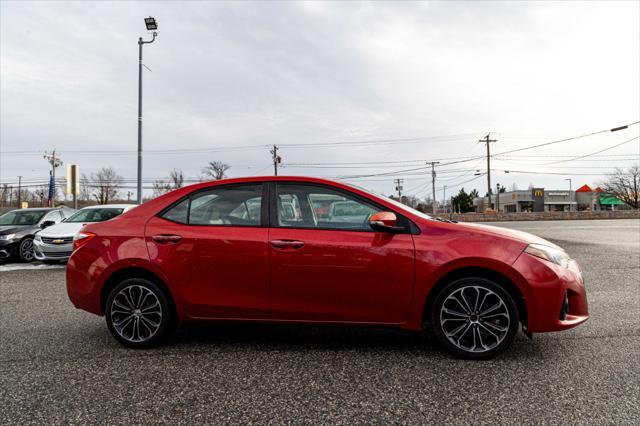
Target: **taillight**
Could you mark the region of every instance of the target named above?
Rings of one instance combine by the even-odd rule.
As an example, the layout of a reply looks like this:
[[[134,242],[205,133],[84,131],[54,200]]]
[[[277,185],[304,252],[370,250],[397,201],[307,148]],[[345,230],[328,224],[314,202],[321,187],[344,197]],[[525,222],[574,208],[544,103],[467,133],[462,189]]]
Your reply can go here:
[[[83,246],[96,236],[96,234],[88,232],[79,232],[74,236],[73,245],[73,252]]]

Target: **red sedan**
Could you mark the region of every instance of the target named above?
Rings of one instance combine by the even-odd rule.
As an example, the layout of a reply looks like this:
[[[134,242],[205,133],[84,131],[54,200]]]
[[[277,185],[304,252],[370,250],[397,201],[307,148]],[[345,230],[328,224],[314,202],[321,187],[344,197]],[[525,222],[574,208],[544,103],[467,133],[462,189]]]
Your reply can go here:
[[[68,296],[76,307],[105,317],[109,330],[120,343],[136,349],[156,345],[183,321],[251,321],[387,325],[412,330],[430,330],[441,344],[452,353],[467,358],[487,358],[502,352],[511,344],[521,323],[527,333],[558,331],[571,328],[589,319],[586,294],[579,265],[557,246],[531,234],[482,225],[457,223],[430,217],[406,206],[342,183],[306,177],[256,177],[207,182],[178,189],[148,202],[112,220],[85,226],[74,242],[74,250],[67,267]]]

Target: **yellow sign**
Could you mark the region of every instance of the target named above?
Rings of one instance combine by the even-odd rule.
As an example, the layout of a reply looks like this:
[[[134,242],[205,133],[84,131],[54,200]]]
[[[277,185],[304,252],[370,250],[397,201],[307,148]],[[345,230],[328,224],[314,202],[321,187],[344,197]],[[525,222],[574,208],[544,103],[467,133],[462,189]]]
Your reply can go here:
[[[22,202],[21,203],[21,208],[25,209],[28,208],[29,205],[28,202],[24,201]]]
[[[80,179],[79,166],[71,164],[67,164],[66,191],[67,195],[72,195],[75,193],[76,196],[78,196],[80,192]]]
[[[534,195],[536,197],[542,197],[543,195],[543,194],[542,190],[535,190]]]

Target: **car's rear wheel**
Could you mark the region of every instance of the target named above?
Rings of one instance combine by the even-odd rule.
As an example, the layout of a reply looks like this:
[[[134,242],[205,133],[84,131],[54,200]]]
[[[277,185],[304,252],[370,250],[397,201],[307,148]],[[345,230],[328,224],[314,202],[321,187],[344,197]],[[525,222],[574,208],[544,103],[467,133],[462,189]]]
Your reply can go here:
[[[34,260],[34,249],[33,238],[27,237],[20,242],[19,247],[18,254],[21,261],[26,262],[30,262]]]
[[[492,357],[502,352],[512,344],[518,329],[519,321],[517,306],[508,292],[498,284],[485,278],[462,278],[447,284],[438,294],[434,302],[431,312],[431,324],[433,333],[444,348],[455,355],[470,359],[484,359]]]
[[[114,287],[108,296],[105,308],[105,316],[108,327],[114,338],[126,346],[137,349],[153,347],[160,343],[169,333],[173,319],[171,310],[166,297],[161,289],[155,284],[145,279],[139,278],[126,279]]]

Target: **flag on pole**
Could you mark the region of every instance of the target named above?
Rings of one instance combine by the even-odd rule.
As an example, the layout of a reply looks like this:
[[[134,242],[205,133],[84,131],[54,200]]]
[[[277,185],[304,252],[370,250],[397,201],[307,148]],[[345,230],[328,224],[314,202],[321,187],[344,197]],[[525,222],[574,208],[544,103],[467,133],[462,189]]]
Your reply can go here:
[[[48,205],[49,207],[53,207],[54,199],[53,201],[55,190],[55,184],[53,176],[54,175],[50,172],[49,192],[48,193]]]

